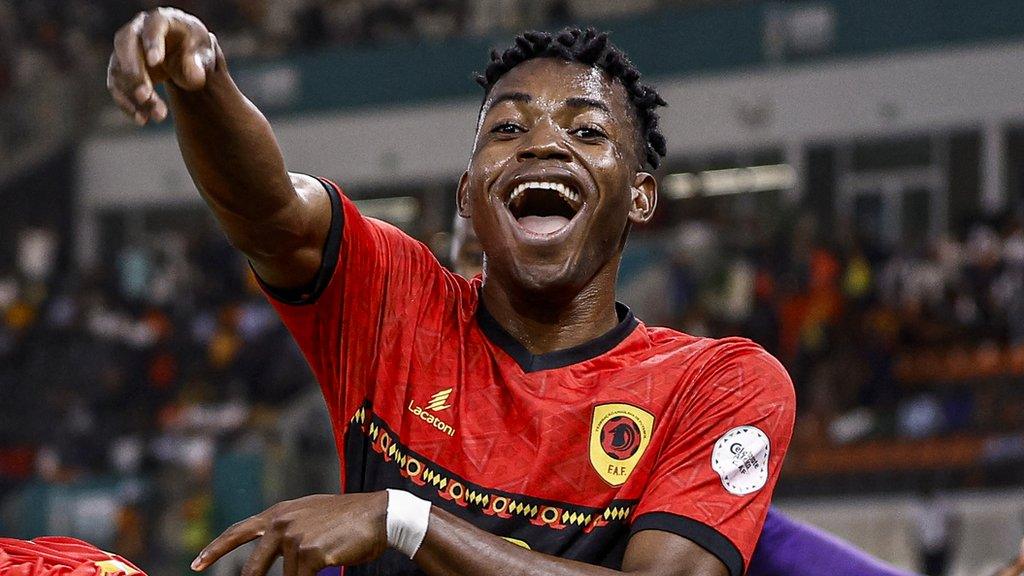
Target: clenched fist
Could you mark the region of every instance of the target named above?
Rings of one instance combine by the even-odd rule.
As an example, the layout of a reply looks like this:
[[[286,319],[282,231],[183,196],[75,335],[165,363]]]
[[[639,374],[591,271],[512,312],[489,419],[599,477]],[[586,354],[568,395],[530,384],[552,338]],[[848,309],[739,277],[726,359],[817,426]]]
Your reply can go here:
[[[129,23],[119,29],[114,38],[114,49],[108,66],[107,87],[118,106],[140,126],[151,120],[161,121],[167,117],[168,106],[155,91],[154,86],[163,82],[169,82],[181,89],[190,91],[201,90],[206,84],[207,74],[213,70],[217,56],[216,38],[198,18],[174,8],[159,8],[137,14]]]

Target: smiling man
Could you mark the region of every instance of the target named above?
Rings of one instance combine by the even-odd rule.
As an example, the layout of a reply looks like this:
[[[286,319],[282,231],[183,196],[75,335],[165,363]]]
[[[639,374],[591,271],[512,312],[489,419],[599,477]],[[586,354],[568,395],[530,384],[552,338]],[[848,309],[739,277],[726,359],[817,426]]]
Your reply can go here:
[[[756,345],[744,339],[710,340],[645,325],[615,299],[615,279],[629,227],[649,220],[656,205],[656,181],[644,166],[656,166],[666,147],[654,113],[662,101],[604,35],[570,29],[558,35],[525,33],[506,52],[495,52],[480,82],[485,89],[472,156],[458,186],[459,213],[471,218],[485,255],[484,275],[471,281],[442,269],[427,248],[387,224],[363,217],[335,183],[288,172],[267,120],[235,88],[215,39],[198,20],[174,9],[142,13],[117,33],[107,83],[118,105],[139,123],[165,118],[168,107],[152,88],[166,81],[182,153],[197,185],[233,243],[246,254],[277,310],[304,352],[319,380],[331,415],[342,466],[342,495],[318,495],[281,503],[226,530],[192,564],[200,570],[242,543],[258,539],[243,572],[248,576],[263,574],[278,555],[283,556],[285,575],[310,574],[324,566],[343,565],[350,574],[504,575],[508,574],[737,576],[743,572],[756,543],[791,435],[794,413],[793,388],[782,366]]]

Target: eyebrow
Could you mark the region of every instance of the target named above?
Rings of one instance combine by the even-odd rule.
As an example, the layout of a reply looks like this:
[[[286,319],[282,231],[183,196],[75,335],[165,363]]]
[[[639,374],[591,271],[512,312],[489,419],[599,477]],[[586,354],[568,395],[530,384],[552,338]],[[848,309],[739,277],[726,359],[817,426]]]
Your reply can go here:
[[[571,97],[565,100],[565,105],[572,108],[595,108],[603,111],[607,113],[611,113],[609,107],[603,102],[594,98],[584,97]],[[505,101],[524,103],[528,103],[532,100],[532,96],[526,93],[520,92],[507,92],[497,96],[488,104],[488,109],[492,108]]]
[[[602,101],[586,97],[571,97],[566,100],[565,104],[570,107],[577,108],[596,108],[610,114],[611,112],[608,106]]]
[[[531,101],[532,97],[528,94],[520,92],[506,92],[508,93],[503,93],[495,97],[488,105],[488,109],[492,108],[505,101],[527,103]]]

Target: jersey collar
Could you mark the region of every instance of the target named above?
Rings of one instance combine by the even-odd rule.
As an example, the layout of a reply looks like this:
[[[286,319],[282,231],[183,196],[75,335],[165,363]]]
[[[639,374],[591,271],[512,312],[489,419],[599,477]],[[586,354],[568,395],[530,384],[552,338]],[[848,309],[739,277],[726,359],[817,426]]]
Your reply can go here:
[[[619,321],[617,325],[602,335],[582,344],[565,349],[542,354],[533,354],[503,328],[487,309],[482,298],[479,298],[476,313],[477,323],[486,337],[517,362],[523,371],[527,373],[565,367],[601,356],[614,348],[631,334],[638,322],[630,309],[619,301],[615,303],[616,311]]]

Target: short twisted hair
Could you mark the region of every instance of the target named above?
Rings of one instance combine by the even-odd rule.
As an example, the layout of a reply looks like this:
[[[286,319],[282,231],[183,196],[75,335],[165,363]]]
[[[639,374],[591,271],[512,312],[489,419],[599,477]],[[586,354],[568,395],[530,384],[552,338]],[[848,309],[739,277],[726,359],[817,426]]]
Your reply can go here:
[[[653,88],[640,82],[641,74],[622,51],[609,42],[607,32],[598,32],[594,29],[567,28],[557,34],[533,31],[523,33],[515,37],[514,44],[503,51],[493,49],[490,55],[490,61],[483,74],[478,74],[475,79],[485,90],[485,99],[499,79],[516,66],[530,59],[547,57],[561,59],[599,68],[607,73],[611,78],[619,80],[625,88],[638,120],[638,141],[643,150],[639,157],[653,168],[657,168],[666,153],[666,141],[658,126],[659,120],[656,108],[667,104]]]

